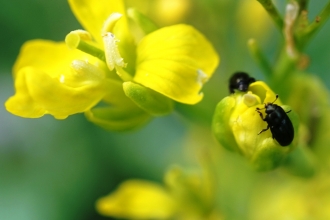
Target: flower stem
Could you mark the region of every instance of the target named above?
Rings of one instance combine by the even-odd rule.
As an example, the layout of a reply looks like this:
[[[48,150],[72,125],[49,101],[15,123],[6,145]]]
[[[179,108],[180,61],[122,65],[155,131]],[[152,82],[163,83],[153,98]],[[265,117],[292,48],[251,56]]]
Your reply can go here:
[[[248,42],[248,47],[252,56],[257,64],[258,64],[261,70],[262,70],[266,77],[270,78],[272,75],[273,71],[271,66],[269,62],[264,55],[260,49],[255,39],[249,39]]]
[[[266,10],[273,20],[278,28],[279,28],[281,32],[283,28],[283,20],[278,11],[274,5],[271,0],[257,0],[264,8]]]
[[[319,15],[315,19],[302,33],[300,37],[301,40],[300,40],[302,47],[306,45],[311,39],[314,35],[322,26],[327,20],[329,18],[330,14],[330,0],[325,7],[323,9]]]
[[[96,57],[101,60],[105,62],[106,62],[104,51],[87,43],[83,41],[80,41],[78,47],[77,45],[77,49],[78,49],[86,53]]]
[[[308,5],[309,1],[310,0],[297,0],[297,1],[299,5],[300,12],[303,11],[307,10]]]
[[[295,69],[297,61],[298,61],[298,57],[294,56],[291,56],[287,53],[286,48],[284,48],[281,53],[279,58],[276,64],[276,68],[274,70],[274,82],[275,84],[279,84],[284,81],[286,77],[290,75],[290,71],[291,72]]]

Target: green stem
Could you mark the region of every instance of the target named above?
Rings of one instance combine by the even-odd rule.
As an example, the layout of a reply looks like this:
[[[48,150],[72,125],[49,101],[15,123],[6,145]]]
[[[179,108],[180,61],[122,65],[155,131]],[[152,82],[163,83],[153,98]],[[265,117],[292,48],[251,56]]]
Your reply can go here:
[[[286,82],[286,80],[290,75],[291,73],[295,71],[296,67],[299,57],[297,56],[291,56],[287,53],[286,48],[284,46],[275,66],[273,78],[271,81],[272,81],[272,84],[273,88],[278,88],[278,89],[285,85],[283,82]]]
[[[283,20],[278,11],[274,5],[271,0],[257,0],[264,8],[268,13],[271,17],[281,32],[282,32],[283,28]]]
[[[330,0],[325,7],[312,23],[304,30],[299,38],[300,38],[300,40],[302,47],[306,46],[307,44],[315,34],[322,26],[326,22],[330,15]]]
[[[248,47],[252,56],[257,64],[258,64],[261,70],[262,70],[266,77],[271,78],[273,71],[271,66],[269,62],[260,49],[255,39],[250,39],[248,42]]]
[[[77,48],[78,49],[86,53],[96,57],[102,61],[106,62],[104,51],[87,43],[83,41],[79,41]]]
[[[298,4],[299,4],[299,8],[300,12],[303,11],[307,10],[308,5],[309,1],[310,0],[297,0]]]

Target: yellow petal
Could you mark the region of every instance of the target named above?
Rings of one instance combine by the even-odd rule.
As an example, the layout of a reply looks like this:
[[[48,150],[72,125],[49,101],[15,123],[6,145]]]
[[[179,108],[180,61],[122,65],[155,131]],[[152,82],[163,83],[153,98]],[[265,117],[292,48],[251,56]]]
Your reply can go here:
[[[13,68],[14,77],[21,68],[28,66],[31,66],[42,71],[47,73],[51,76],[55,77],[65,68],[71,65],[72,60],[80,58],[84,60],[87,59],[90,61],[92,57],[77,50],[70,50],[64,42],[56,42],[44,40],[32,40],[25,43],[22,47],[19,55],[17,59]]]
[[[63,119],[69,116],[69,115],[86,111],[99,102],[105,94],[105,90],[103,88],[103,84],[99,83],[93,83],[77,87],[70,87],[60,82],[57,78],[53,78],[49,75],[37,69],[30,67],[25,67],[18,72],[15,81],[15,86],[16,94],[6,102],[6,107],[8,111],[19,116],[33,118],[40,117],[44,114],[50,114],[59,119]]]
[[[95,1],[85,0],[69,0],[70,7],[73,12],[78,20],[87,31],[90,32],[97,42],[102,43],[101,33],[102,31],[103,25],[106,20],[111,14],[115,12],[125,14],[125,9],[124,4],[122,0],[99,0]],[[124,28],[128,31],[127,20],[125,15],[117,22],[120,23],[120,28]]]
[[[98,200],[96,205],[98,212],[104,215],[118,217],[118,218],[139,219],[168,219],[173,214],[174,210],[174,202],[165,189],[161,186],[155,183],[150,182],[141,180],[130,180],[121,184],[117,190],[111,194]]]
[[[278,105],[282,105],[282,104],[279,97],[276,101],[275,103],[276,95],[272,90],[265,82],[261,81],[257,81],[252,83],[251,83],[248,90],[257,95],[258,96],[259,96],[261,103],[265,104],[270,102],[271,103],[273,102]]]
[[[37,118],[43,116],[46,112],[44,108],[34,101],[32,97],[30,96],[26,83],[26,75],[24,74],[18,74],[18,75],[15,80],[15,86],[16,94],[8,99],[5,103],[6,110],[15,115],[27,118]]]
[[[137,65],[136,74],[134,78],[135,81],[168,97],[176,101],[188,104],[194,104],[200,101],[203,96],[200,92],[203,85],[212,75],[219,62],[219,57],[210,43],[202,34],[192,27],[184,24],[180,24],[174,26],[166,27],[153,32],[142,39],[137,48]]]

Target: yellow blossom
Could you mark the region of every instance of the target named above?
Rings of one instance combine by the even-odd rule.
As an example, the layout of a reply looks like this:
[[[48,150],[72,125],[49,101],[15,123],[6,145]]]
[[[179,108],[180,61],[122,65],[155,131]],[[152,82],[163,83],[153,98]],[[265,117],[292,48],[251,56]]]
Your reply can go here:
[[[24,44],[13,70],[16,93],[13,97],[9,98],[5,105],[8,111],[18,116],[33,118],[40,117],[46,114],[51,114],[58,119],[62,119],[72,114],[83,112],[91,108],[102,99],[106,92],[106,86],[112,84],[105,79],[105,74],[101,68],[95,67],[92,63],[98,64],[95,58],[83,53],[79,51],[70,51],[64,43],[58,43],[42,40],[34,40]]]
[[[112,193],[99,199],[96,204],[97,211],[103,215],[114,217],[133,219],[169,219],[176,218],[186,220],[194,219],[217,220],[223,219],[216,209],[214,202],[214,195],[209,193],[213,190],[211,179],[206,175],[200,175],[206,173],[194,172],[187,172],[176,166],[166,172],[165,179],[165,185],[154,182],[143,180],[128,180],[123,183]]]
[[[140,41],[130,30],[123,1],[113,0],[69,0],[72,11],[85,29],[72,31],[66,37],[65,42],[71,51],[62,42],[58,43],[47,41],[35,41],[26,43],[22,50],[14,68],[14,74],[16,94],[7,101],[6,106],[7,110],[22,117],[36,118],[48,113],[59,119],[63,119],[73,114],[84,112],[89,120],[109,130],[125,130],[139,126],[149,120],[151,116],[158,116],[170,113],[173,109],[174,101],[189,104],[194,104],[200,101],[203,96],[201,92],[202,86],[212,75],[219,62],[218,56],[210,43],[203,35],[194,28],[188,25],[182,24],[157,29],[149,28],[145,36]],[[136,20],[141,17],[138,13],[134,13]],[[105,105],[97,105],[102,101]]]

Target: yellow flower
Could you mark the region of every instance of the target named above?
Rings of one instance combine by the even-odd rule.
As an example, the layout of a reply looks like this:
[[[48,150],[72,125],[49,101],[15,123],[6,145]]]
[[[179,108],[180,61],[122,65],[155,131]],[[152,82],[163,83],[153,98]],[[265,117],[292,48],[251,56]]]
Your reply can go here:
[[[108,83],[105,79],[105,74],[100,68],[96,68],[91,62],[97,63],[96,59],[79,51],[70,51],[65,44],[42,40],[35,40],[25,43],[22,48],[21,52],[13,69],[13,73],[15,81],[16,94],[6,102],[6,106],[7,110],[16,115],[24,117],[35,118],[43,116],[45,114],[52,114],[55,118],[62,119],[70,115],[88,110],[100,101],[106,93],[106,87]]]
[[[9,112],[24,117],[37,118],[49,113],[58,119],[63,119],[73,114],[84,112],[89,120],[107,129],[114,130],[124,130],[136,127],[146,122],[153,116],[165,115],[172,111],[174,101],[189,104],[194,104],[200,101],[203,96],[201,92],[202,86],[212,75],[219,62],[219,58],[212,46],[202,34],[189,25],[181,24],[157,29],[139,13],[135,13],[134,17],[141,29],[146,31],[145,36],[139,39],[130,31],[123,1],[113,0],[68,0],[73,12],[82,25],[88,31],[76,30],[68,34],[65,40],[68,47],[74,50],[69,50],[63,42],[57,43],[43,40],[27,42],[23,47],[13,70],[14,75],[16,94],[6,102],[6,107]],[[102,100],[106,105],[96,106]]]
[[[257,170],[270,170],[280,165],[287,154],[297,145],[298,121],[297,115],[292,111],[287,114],[293,124],[295,137],[293,141],[289,146],[283,147],[273,137],[272,133],[269,128],[267,131],[260,133],[263,129],[267,128],[267,122],[263,121],[256,109],[259,108],[265,118],[264,103],[272,103],[275,101],[276,97],[275,93],[262,81],[258,81],[251,84],[250,85],[247,93],[239,92],[226,97],[218,103],[213,119],[213,132],[219,143],[229,150],[238,152],[248,158]],[[275,103],[286,111],[293,110],[288,106],[282,105],[278,98]]]
[[[209,178],[199,172],[187,172],[178,167],[174,167],[168,171],[165,177],[165,186],[154,182],[142,180],[130,180],[126,181],[119,186],[117,190],[107,196],[100,198],[96,204],[97,211],[103,215],[121,218],[136,219],[188,219],[186,220],[194,219],[217,220],[223,219],[216,209],[215,204],[215,197],[211,183]]]

